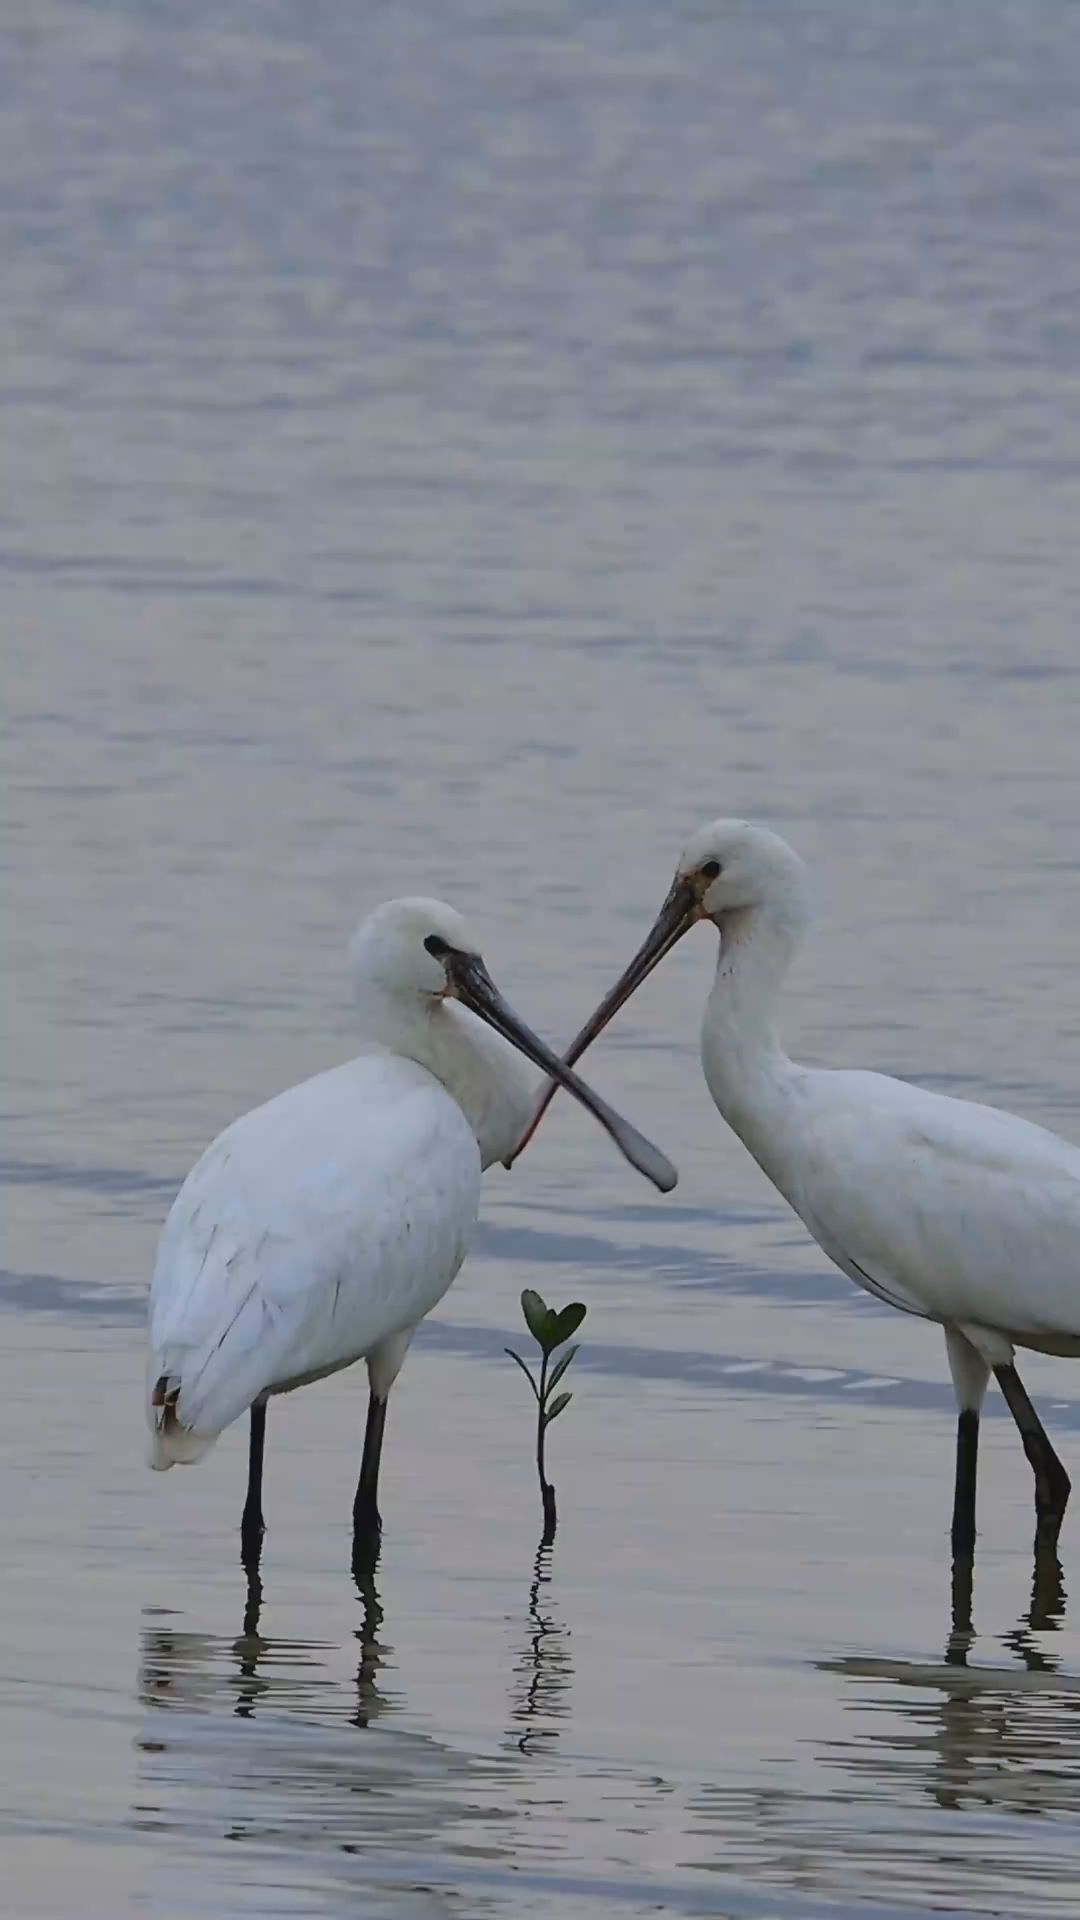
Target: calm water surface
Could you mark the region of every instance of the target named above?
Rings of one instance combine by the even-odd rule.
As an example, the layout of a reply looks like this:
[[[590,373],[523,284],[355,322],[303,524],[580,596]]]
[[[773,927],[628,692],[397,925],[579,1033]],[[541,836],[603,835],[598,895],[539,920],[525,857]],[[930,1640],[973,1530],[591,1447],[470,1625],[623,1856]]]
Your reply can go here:
[[[1029,1474],[1007,1421],[988,1418],[973,1637],[951,1644],[946,1532],[954,1416],[939,1335],[854,1294],[808,1241],[712,1111],[695,1060],[709,941],[689,940],[597,1049],[593,1075],[679,1162],[678,1193],[656,1199],[565,1101],[514,1176],[491,1173],[477,1253],[418,1343],[394,1398],[386,1466],[387,1541],[374,1587],[354,1589],[346,1528],[363,1424],[363,1379],[349,1374],[271,1410],[261,1613],[235,1561],[246,1443],[237,1429],[201,1472],[152,1478],[142,1466],[142,1309],[160,1218],[201,1145],[237,1111],[350,1050],[344,944],[358,913],[393,891],[437,890],[471,911],[507,992],[553,1038],[572,1032],[652,916],[685,832],[716,811],[756,813],[788,832],[821,873],[823,916],[791,994],[790,1033],[807,1058],[871,1063],[1014,1108],[1080,1138],[1080,893],[1076,861],[1080,486],[1078,281],[1080,19],[1065,4],[810,0],[802,5],[189,0],[185,6],[14,1],[0,21],[5,449],[0,558],[10,676],[3,1410],[2,1821],[5,1916],[370,1916],[1076,1914],[1080,1894],[1080,1520],[1066,1527],[1064,1589],[1031,1603]],[[564,1515],[554,1555],[539,1562],[524,1388],[503,1354],[523,1283],[590,1303],[574,1407],[551,1438]],[[1074,1469],[1080,1461],[1080,1375],[1036,1358],[1026,1373]]]

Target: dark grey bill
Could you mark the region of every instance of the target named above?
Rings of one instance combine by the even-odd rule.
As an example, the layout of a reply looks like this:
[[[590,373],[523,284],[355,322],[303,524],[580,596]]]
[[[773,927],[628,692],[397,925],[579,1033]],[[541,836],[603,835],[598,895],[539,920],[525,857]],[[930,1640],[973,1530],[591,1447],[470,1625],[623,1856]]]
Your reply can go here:
[[[677,1170],[653,1144],[609,1106],[522,1022],[502,997],[479,957],[450,949],[445,958],[446,970],[459,1000],[570,1093],[597,1119],[627,1160],[662,1192],[672,1191],[677,1182]]]
[[[572,1067],[652,970],[672,949],[694,923],[700,912],[693,890],[688,880],[677,876],[648,935],[620,977],[570,1044],[563,1063],[564,1067]],[[549,1085],[542,1093],[530,1124],[506,1164],[512,1165],[534,1134],[560,1082],[553,1076]]]

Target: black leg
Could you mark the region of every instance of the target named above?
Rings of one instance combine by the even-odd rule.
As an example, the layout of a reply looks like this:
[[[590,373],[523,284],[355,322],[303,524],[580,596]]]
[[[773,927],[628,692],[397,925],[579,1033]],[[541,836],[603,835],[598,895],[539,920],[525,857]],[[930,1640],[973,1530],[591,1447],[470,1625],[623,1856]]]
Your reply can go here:
[[[388,1401],[372,1392],[369,1399],[364,1445],[360,1474],[353,1508],[354,1542],[377,1543],[382,1528],[377,1501],[379,1470]]]
[[[1041,1548],[1037,1545],[1034,1561],[1031,1603],[1026,1622],[1034,1632],[1044,1632],[1058,1630],[1064,1622],[1066,1599],[1062,1567],[1055,1550],[1051,1547]],[[1057,1663],[1051,1659],[1043,1664],[1053,1667]]]
[[[249,1560],[245,1559],[245,1567],[247,1574],[247,1595],[243,1622],[242,1637],[247,1638],[257,1636],[263,1596],[263,1589],[257,1559]]]
[[[951,1541],[954,1560],[970,1560],[974,1553],[976,1533],[975,1521],[977,1466],[980,1416],[976,1410],[966,1409],[960,1412],[957,1425],[956,1466]]]
[[[972,1616],[974,1555],[953,1554],[951,1584],[951,1630],[945,1653],[945,1664],[963,1666],[967,1664],[968,1656],[974,1637]]]
[[[266,1405],[264,1401],[252,1405],[250,1419],[249,1464],[248,1488],[241,1524],[242,1563],[257,1570],[265,1530],[262,1509],[262,1477],[265,1437]]]
[[[1025,1390],[1014,1365],[995,1366],[994,1372],[1021,1436],[1025,1452],[1035,1476],[1037,1526],[1035,1546],[1037,1555],[1055,1547],[1071,1489],[1069,1477],[1054,1449]]]

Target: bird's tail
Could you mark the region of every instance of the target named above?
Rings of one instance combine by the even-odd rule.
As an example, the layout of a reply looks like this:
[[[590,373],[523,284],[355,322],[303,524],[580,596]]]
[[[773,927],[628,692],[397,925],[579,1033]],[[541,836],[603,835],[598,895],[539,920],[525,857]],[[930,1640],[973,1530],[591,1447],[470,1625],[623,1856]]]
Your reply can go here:
[[[154,1470],[166,1470],[176,1464],[191,1464],[199,1460],[215,1443],[218,1434],[197,1435],[182,1425],[178,1418],[176,1409],[181,1387],[180,1376],[161,1371],[154,1379],[155,1364],[152,1359],[148,1387],[148,1410],[151,1438],[148,1454],[148,1463]]]

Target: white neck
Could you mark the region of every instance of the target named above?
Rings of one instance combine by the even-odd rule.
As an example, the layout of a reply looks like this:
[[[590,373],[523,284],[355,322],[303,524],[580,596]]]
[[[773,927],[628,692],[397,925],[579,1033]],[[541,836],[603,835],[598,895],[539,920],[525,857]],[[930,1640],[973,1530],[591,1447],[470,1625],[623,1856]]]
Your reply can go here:
[[[457,1001],[388,990],[375,982],[358,981],[361,1034],[365,1041],[416,1062],[436,1078],[460,1107],[477,1138],[484,1168],[508,1156],[518,1141],[532,1112],[539,1077],[510,1044]]]
[[[777,1013],[780,989],[804,930],[807,913],[802,899],[791,897],[725,914],[720,923],[721,946],[714,983],[706,1006],[701,1035],[702,1062],[708,1086],[718,1109],[780,1189],[783,1190],[784,1116],[792,1087],[802,1072],[786,1055],[778,1034]]]

